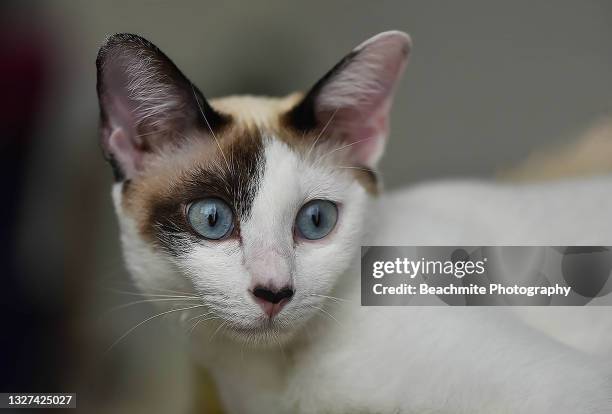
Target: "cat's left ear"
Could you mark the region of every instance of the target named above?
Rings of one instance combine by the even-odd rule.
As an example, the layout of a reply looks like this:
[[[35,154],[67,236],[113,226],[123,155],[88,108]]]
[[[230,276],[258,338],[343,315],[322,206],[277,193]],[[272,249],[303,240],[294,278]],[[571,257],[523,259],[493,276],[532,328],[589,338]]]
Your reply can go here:
[[[411,46],[411,41],[408,35],[399,31],[391,31],[381,33],[367,40],[355,48],[318,81],[298,104],[285,115],[287,122],[294,128],[300,131],[322,131],[321,142],[331,139],[345,145],[356,163],[373,168],[382,154],[388,132],[389,116],[394,91],[406,65]]]
[[[228,116],[217,112],[208,103],[202,94],[164,53],[146,39],[132,34],[122,33],[110,36],[100,48],[96,62],[97,68],[97,87],[101,116],[101,145],[105,156],[111,163],[117,180],[129,179],[145,172],[147,161],[153,154],[170,150],[191,131],[199,130],[201,136],[208,136],[209,132],[221,127],[229,121]]]

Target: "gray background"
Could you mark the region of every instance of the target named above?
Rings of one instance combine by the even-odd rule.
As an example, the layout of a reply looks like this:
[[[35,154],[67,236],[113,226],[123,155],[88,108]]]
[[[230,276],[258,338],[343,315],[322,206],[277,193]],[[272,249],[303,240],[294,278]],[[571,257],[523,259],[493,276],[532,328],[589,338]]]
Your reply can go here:
[[[449,175],[487,175],[522,158],[533,149],[566,140],[594,120],[612,109],[612,3],[604,1],[476,1],[282,2],[133,1],[77,2],[69,0],[49,3],[46,9],[57,16],[70,59],[65,68],[71,75],[61,91],[63,100],[52,100],[56,110],[68,103],[78,107],[78,120],[72,120],[71,127],[83,126],[85,131],[74,131],[71,138],[86,155],[82,162],[98,160],[93,135],[96,118],[93,61],[97,47],[108,33],[126,31],[138,33],[155,42],[193,79],[208,97],[245,93],[277,95],[308,87],[355,45],[377,32],[390,29],[404,30],[414,36],[413,58],[397,95],[389,150],[382,165],[388,184],[393,187],[406,182]],[[86,164],[104,175],[103,166]]]

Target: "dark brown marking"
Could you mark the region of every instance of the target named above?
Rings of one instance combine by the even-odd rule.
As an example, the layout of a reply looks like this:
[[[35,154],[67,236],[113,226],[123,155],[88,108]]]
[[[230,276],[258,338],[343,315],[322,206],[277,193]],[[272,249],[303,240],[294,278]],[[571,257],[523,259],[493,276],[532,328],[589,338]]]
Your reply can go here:
[[[255,129],[239,129],[233,128],[225,134],[217,137],[221,150],[211,141],[204,146],[192,143],[194,154],[202,153],[207,155],[194,156],[192,160],[179,157],[175,162],[179,164],[157,171],[153,170],[139,181],[133,180],[130,190],[124,201],[124,206],[137,220],[139,230],[142,236],[156,245],[175,254],[180,254],[180,239],[189,239],[195,241],[201,238],[191,228],[186,217],[187,206],[193,202],[206,197],[216,197],[225,201],[234,211],[234,233],[229,237],[240,237],[240,222],[248,218],[259,184],[265,163],[261,134]],[[228,171],[225,158],[231,167]],[[192,153],[191,149],[187,148],[186,153]]]

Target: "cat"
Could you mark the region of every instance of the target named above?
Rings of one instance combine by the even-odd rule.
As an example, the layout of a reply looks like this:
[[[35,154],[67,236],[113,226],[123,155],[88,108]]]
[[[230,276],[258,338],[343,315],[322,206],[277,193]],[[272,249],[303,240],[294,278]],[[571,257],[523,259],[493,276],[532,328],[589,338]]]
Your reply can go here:
[[[208,101],[163,52],[145,39],[128,33],[110,36],[99,51],[97,88],[101,113],[101,147],[115,174],[112,194],[118,219],[125,261],[136,285],[154,299],[161,292],[181,292],[189,303],[164,301],[164,314],[178,316],[178,323],[194,322],[191,342],[194,358],[211,372],[227,413],[612,413],[612,369],[603,362],[612,348],[612,319],[607,308],[561,308],[527,309],[436,307],[363,307],[359,306],[359,262],[361,245],[415,245],[610,244],[612,234],[610,177],[545,184],[518,185],[465,181],[424,184],[383,195],[377,166],[387,139],[392,98],[411,51],[410,37],[400,31],[381,32],[353,49],[305,94],[297,93],[281,98],[234,96]]]

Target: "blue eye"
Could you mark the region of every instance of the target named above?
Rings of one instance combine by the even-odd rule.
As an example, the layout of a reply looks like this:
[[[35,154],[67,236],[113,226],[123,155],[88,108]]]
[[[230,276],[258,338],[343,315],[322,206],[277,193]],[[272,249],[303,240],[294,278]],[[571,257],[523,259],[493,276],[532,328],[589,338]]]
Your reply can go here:
[[[334,227],[337,221],[338,213],[337,207],[333,202],[326,200],[312,200],[304,205],[297,214],[296,221],[296,227],[300,235],[309,240],[318,240],[328,235]]]
[[[233,226],[233,214],[231,209],[223,200],[216,198],[206,198],[192,203],[189,207],[187,213],[187,217],[190,225],[198,234],[207,239],[217,240],[222,238],[231,233]]]

